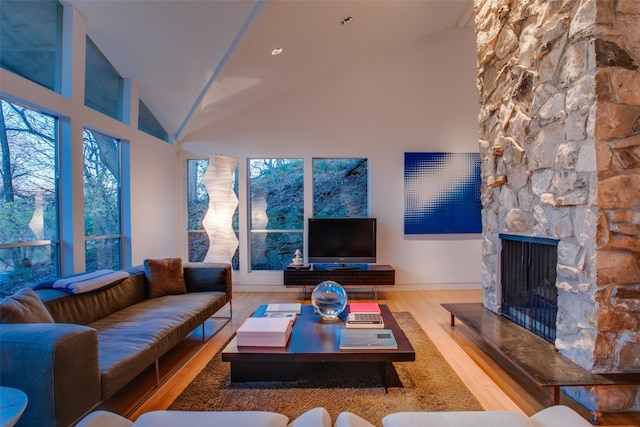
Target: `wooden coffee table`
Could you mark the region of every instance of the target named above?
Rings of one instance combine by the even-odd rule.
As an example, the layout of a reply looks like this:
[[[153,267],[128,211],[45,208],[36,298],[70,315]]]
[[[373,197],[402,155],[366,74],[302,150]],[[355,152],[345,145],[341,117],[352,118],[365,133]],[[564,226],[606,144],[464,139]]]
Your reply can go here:
[[[415,361],[415,351],[411,344],[386,305],[380,305],[385,329],[392,329],[399,348],[388,350],[339,350],[340,330],[345,328],[344,318],[348,312],[348,307],[344,311],[339,322],[323,322],[311,305],[303,305],[300,314],[294,324],[287,347],[262,347],[238,346],[235,336],[222,351],[222,361],[231,363],[231,382],[256,381],[284,381],[295,380],[308,373],[313,372],[313,365],[319,363],[367,363],[380,370],[383,379],[386,378],[387,365],[393,362]],[[264,313],[267,305],[261,305],[253,316],[259,316]]]

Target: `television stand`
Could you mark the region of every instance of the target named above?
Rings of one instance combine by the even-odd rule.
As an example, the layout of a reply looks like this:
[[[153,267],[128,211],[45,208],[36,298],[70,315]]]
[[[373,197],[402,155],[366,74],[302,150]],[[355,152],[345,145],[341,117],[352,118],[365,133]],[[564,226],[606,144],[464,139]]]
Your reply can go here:
[[[288,269],[284,271],[284,287],[302,287],[304,300],[306,293],[306,288],[311,288],[311,290],[321,282],[327,280],[331,280],[335,281],[345,288],[352,287],[360,287],[371,288],[377,300],[377,288],[381,286],[387,287],[395,285],[395,269],[389,265],[367,264],[359,266],[348,266],[335,268],[328,264],[312,265],[310,269]]]
[[[327,270],[331,271],[338,270],[365,270],[369,269],[370,264],[358,263],[359,264],[339,263],[318,263],[313,265],[314,270]]]

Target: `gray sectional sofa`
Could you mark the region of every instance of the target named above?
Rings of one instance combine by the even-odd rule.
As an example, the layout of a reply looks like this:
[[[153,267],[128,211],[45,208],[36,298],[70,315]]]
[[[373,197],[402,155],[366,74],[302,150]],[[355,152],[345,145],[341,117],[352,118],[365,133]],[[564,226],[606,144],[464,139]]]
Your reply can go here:
[[[53,323],[7,323],[5,315],[0,326],[0,385],[20,389],[28,395],[28,405],[17,426],[71,426],[101,401],[110,397],[152,364],[187,335],[226,305],[231,304],[232,292],[231,265],[215,263],[184,263],[179,260],[179,278],[168,277],[161,269],[152,273],[147,265],[126,269],[128,277],[87,293],[73,294],[54,288],[34,290],[37,296],[51,316]],[[171,290],[173,283],[181,280],[181,288]],[[159,281],[170,289],[158,288],[154,283]],[[20,306],[20,310],[31,309],[28,304]],[[39,322],[49,321],[35,318]]]

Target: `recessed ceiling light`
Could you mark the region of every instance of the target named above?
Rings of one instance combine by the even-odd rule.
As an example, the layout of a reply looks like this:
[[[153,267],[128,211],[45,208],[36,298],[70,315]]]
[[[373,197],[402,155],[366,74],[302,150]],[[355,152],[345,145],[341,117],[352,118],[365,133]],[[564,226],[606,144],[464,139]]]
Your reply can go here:
[[[280,47],[272,50],[271,55],[275,56],[281,54],[283,52],[283,48],[281,47]]]
[[[341,25],[344,25],[342,26],[350,24],[353,22],[353,17],[350,16],[343,19],[342,18]]]

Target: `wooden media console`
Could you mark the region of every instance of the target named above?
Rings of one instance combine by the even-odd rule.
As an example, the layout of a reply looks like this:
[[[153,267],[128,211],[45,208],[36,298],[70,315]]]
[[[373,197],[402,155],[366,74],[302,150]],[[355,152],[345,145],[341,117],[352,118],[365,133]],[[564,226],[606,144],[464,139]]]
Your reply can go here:
[[[324,266],[319,268],[314,265],[307,269],[301,268],[289,268],[284,271],[284,285],[287,287],[302,287],[304,299],[307,287],[312,289],[323,281],[332,280],[344,287],[360,287],[371,288],[376,299],[377,297],[377,288],[381,286],[387,287],[395,285],[395,269],[389,265],[368,264],[362,266],[350,268],[343,268],[338,266],[334,268]]]

